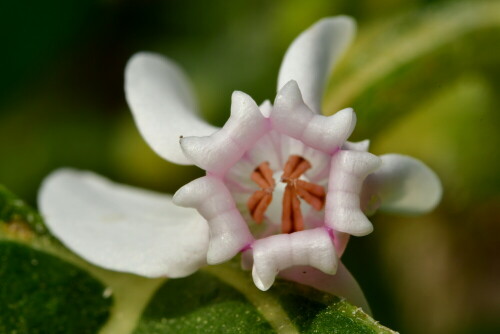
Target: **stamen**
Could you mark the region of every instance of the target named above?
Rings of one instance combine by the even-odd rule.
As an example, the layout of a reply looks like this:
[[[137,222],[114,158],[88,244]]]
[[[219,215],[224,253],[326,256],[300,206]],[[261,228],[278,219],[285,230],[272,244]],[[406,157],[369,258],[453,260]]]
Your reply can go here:
[[[273,173],[270,167],[268,162],[263,162],[251,173],[251,178],[261,189],[254,192],[247,202],[247,206],[252,217],[254,221],[258,224],[262,223],[264,216],[265,212],[272,201],[272,193],[275,186],[275,182],[273,177]]]
[[[268,162],[264,162],[258,167],[264,177],[270,186],[270,187],[274,187],[275,185],[275,181],[273,177],[273,172],[270,167]]]
[[[324,188],[322,186],[308,182],[301,180],[297,180],[296,184],[298,188],[299,187],[302,188],[313,195],[320,198],[324,198],[326,195]]]
[[[295,232],[304,230],[303,219],[300,206],[300,202],[295,193],[296,192],[292,190],[293,198],[292,202],[293,220],[293,231]]]
[[[251,179],[256,183],[263,189],[270,188],[275,186],[275,182],[273,177],[273,173],[270,167],[268,162],[263,162],[253,171],[251,175]]]
[[[263,222],[264,216],[265,211],[272,201],[272,194],[266,192],[265,194],[256,207],[252,215],[252,217],[258,225],[259,224]]]
[[[315,209],[319,211],[323,208],[324,204],[324,198],[319,198],[313,195],[304,189],[300,187],[297,186],[295,190],[297,194]]]
[[[283,196],[283,206],[281,223],[282,227],[282,233],[291,233],[304,230],[304,222],[301,210],[299,197],[305,201],[315,209],[319,211],[324,207],[326,194],[322,186],[299,179],[306,171],[312,167],[309,161],[298,155],[291,155],[288,159],[284,167],[281,181],[286,184],[285,190]],[[268,162],[263,162],[251,173],[251,178],[261,189],[254,192],[247,202],[247,206],[254,221],[258,224],[262,223],[266,211],[273,199],[272,193],[275,186],[275,182],[273,176],[273,172]]]
[[[289,178],[292,173],[300,162],[305,159],[297,155],[293,155],[291,156],[290,156],[286,163],[284,167],[282,178]]]
[[[312,167],[308,161],[302,157],[295,155],[290,156],[285,165],[281,181],[287,184],[283,199],[282,224],[282,233],[290,233],[303,230],[304,226],[303,217],[301,212],[299,196],[315,209],[320,210],[324,207],[325,199],[325,192],[323,187],[299,179],[305,172]]]
[[[295,169],[290,176],[290,178],[295,179],[299,178],[305,171],[311,168],[311,165],[307,160],[303,159],[296,167]]]
[[[254,192],[247,202],[247,206],[249,210],[253,217],[253,212],[254,212],[257,206],[265,195],[267,193],[266,192],[262,190],[259,190]]]
[[[282,221],[282,233],[289,233],[293,232],[292,213],[292,199],[293,201],[292,187],[289,185],[287,185],[283,196],[283,200]]]
[[[251,179],[258,185],[262,188],[265,189],[271,186],[260,172],[258,169],[251,173]]]

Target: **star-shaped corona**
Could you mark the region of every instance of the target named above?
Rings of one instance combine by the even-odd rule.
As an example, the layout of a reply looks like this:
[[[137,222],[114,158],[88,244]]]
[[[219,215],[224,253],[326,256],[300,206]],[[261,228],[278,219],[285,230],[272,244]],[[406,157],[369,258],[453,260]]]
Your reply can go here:
[[[373,228],[361,209],[360,196],[364,179],[381,165],[381,159],[365,151],[348,150],[344,145],[355,127],[356,119],[353,109],[345,109],[327,117],[314,113],[304,102],[297,82],[291,80],[280,90],[272,107],[264,114],[256,103],[246,94],[239,92],[233,94],[230,118],[224,127],[210,136],[200,137],[181,137],[180,144],[186,156],[206,171],[207,175],[184,186],[174,195],[174,203],[183,206],[196,208],[209,224],[208,264],[223,263],[242,251],[252,253],[254,282],[262,290],[269,289],[279,271],[296,266],[311,266],[331,275],[335,274],[338,264],[338,254],[344,249],[342,234],[365,235],[371,232]]]
[[[198,107],[186,76],[172,60],[153,53],[138,53],[131,58],[125,72],[125,93],[136,123],[142,135],[154,151],[167,160],[184,165],[195,165],[206,171],[206,175],[183,186],[173,197],[114,183],[93,173],[67,169],[57,170],[45,179],[39,194],[39,207],[52,233],[68,247],[89,261],[108,269],[133,273],[149,277],[184,277],[205,265],[222,263],[240,254],[244,268],[251,269],[255,285],[262,290],[269,290],[278,275],[346,298],[357,306],[368,307],[361,290],[340,260],[350,236],[364,236],[374,229],[367,216],[378,210],[415,214],[429,212],[439,203],[442,188],[438,178],[425,164],[413,158],[396,154],[376,156],[368,152],[368,140],[355,143],[347,141],[356,124],[356,115],[350,107],[324,117],[321,113],[321,101],[325,84],[335,64],[344,53],[354,36],[355,24],[350,17],[340,16],[323,19],[302,33],[288,49],[279,72],[276,99],[272,102],[266,101],[259,105],[246,93],[233,92],[230,117],[222,128],[211,126],[198,117]]]

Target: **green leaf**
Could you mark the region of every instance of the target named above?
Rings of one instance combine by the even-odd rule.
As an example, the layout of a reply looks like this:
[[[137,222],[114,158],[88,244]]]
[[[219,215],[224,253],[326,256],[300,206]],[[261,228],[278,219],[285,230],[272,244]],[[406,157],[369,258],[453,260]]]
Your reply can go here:
[[[105,294],[105,287],[99,282],[80,269],[45,253],[31,249],[21,244],[8,241],[0,241],[0,317],[0,333],[32,334],[45,333],[96,333],[107,318],[111,304],[111,298]]]
[[[157,292],[143,314],[135,333],[139,334],[158,333],[245,333],[273,333],[272,328],[259,313],[247,300],[243,294],[208,273],[197,273],[186,278],[167,281]]]
[[[43,235],[47,234],[47,230],[39,214],[32,208],[8,190],[4,186],[0,185],[0,223],[3,222],[13,225],[18,224],[27,224],[27,227],[38,234]],[[30,232],[27,228],[25,232]]]
[[[97,333],[109,316],[112,300],[110,293],[104,285],[86,272],[73,264],[38,249],[60,247],[55,240],[51,238],[39,214],[0,184],[0,333],[24,334],[53,333]]]
[[[248,272],[242,272],[236,263],[207,267],[203,271],[186,278],[169,280],[160,287],[145,310],[141,318],[134,334],[185,333],[395,333],[382,326],[365,314],[361,309],[351,305],[344,300],[295,283],[278,280],[268,292],[262,292],[255,287]]]

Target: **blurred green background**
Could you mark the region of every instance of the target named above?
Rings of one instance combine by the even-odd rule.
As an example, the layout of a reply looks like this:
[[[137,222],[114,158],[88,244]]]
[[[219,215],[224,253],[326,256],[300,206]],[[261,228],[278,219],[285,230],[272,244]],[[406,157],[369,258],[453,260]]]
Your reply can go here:
[[[138,134],[125,101],[123,90],[123,70],[128,58],[137,51],[148,50],[168,55],[183,66],[194,84],[205,118],[221,126],[229,115],[230,95],[233,90],[243,90],[258,102],[274,98],[277,73],[284,51],[296,35],[322,17],[341,14],[352,15],[358,21],[359,30],[356,42],[334,72],[324,100],[325,113],[330,114],[344,107],[355,107],[359,122],[352,139],[371,138],[373,152],[377,154],[393,152],[409,154],[421,159],[437,171],[444,184],[444,199],[436,211],[423,217],[402,218],[381,214],[374,216],[375,232],[365,238],[353,238],[344,260],[362,286],[373,309],[375,318],[390,328],[406,333],[500,333],[500,153],[500,1],[383,0],[303,1],[153,1],[47,1],[40,2],[1,2],[0,29],[2,36],[0,99],[0,182],[34,205],[40,181],[52,170],[64,166],[93,170],[120,182],[171,193],[202,173],[197,168],[176,166],[162,160],[151,151]]]

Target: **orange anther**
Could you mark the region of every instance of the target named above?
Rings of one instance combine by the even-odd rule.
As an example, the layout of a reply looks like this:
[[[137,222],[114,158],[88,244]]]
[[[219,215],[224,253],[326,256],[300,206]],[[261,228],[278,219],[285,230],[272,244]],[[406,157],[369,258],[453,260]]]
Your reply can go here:
[[[303,219],[300,206],[300,202],[297,196],[294,191],[292,203],[293,219],[293,231],[295,232],[304,230]]]
[[[258,185],[262,188],[265,189],[269,187],[270,187],[270,185],[267,180],[266,180],[258,168],[256,170],[252,172],[251,177],[252,180]]]
[[[274,188],[275,184],[273,177],[273,173],[270,167],[268,162],[263,162],[251,173],[251,178],[261,189],[254,192],[247,202],[247,206],[254,221],[259,224],[263,221],[265,212],[272,201],[272,192]]]
[[[320,198],[324,198],[326,196],[324,188],[322,186],[308,182],[301,180],[297,180],[296,184],[297,186],[298,187],[302,188],[313,195]]]
[[[293,179],[297,179],[298,178],[307,170],[311,168],[311,165],[307,160],[303,159],[296,167],[289,177]]]
[[[270,204],[272,200],[272,194],[266,192],[266,193],[262,198],[258,204],[253,212],[252,217],[258,225],[262,222],[264,218],[264,214],[267,208]]]
[[[253,217],[253,212],[254,212],[257,206],[262,199],[266,194],[266,192],[262,190],[259,190],[254,192],[247,202],[247,206],[249,210]]]
[[[270,167],[268,162],[265,162],[260,165],[259,164],[259,169],[261,172],[261,173],[271,188],[275,186],[275,181],[273,177],[273,172]]]
[[[322,186],[299,179],[305,172],[312,167],[309,161],[298,155],[291,155],[286,162],[281,179],[286,185],[283,197],[283,206],[281,223],[282,225],[282,233],[291,233],[304,230],[304,222],[301,210],[299,197],[305,201],[315,209],[320,210],[324,207],[326,194]],[[251,178],[261,189],[254,192],[247,202],[247,206],[254,221],[259,224],[263,221],[265,212],[272,201],[272,195],[275,185],[273,174],[268,162],[263,162],[251,173]]]
[[[313,195],[304,189],[300,187],[296,187],[296,193],[309,204],[315,209],[319,211],[323,208],[324,204],[324,198],[319,198]]]
[[[290,177],[290,176],[297,166],[303,159],[303,158],[297,155],[293,155],[289,157],[284,167],[282,178],[286,178]]]
[[[303,230],[304,228],[303,217],[301,212],[299,196],[303,199],[315,209],[320,211],[323,207],[325,202],[325,192],[323,187],[299,179],[303,173],[312,167],[309,161],[297,155],[290,156],[285,165],[283,174],[281,179],[283,183],[287,183],[283,200],[282,225],[282,233],[290,233]]]
[[[292,208],[293,194],[292,187],[288,185],[287,185],[283,196],[283,200],[282,221],[282,233],[289,233],[293,232],[292,213]]]

